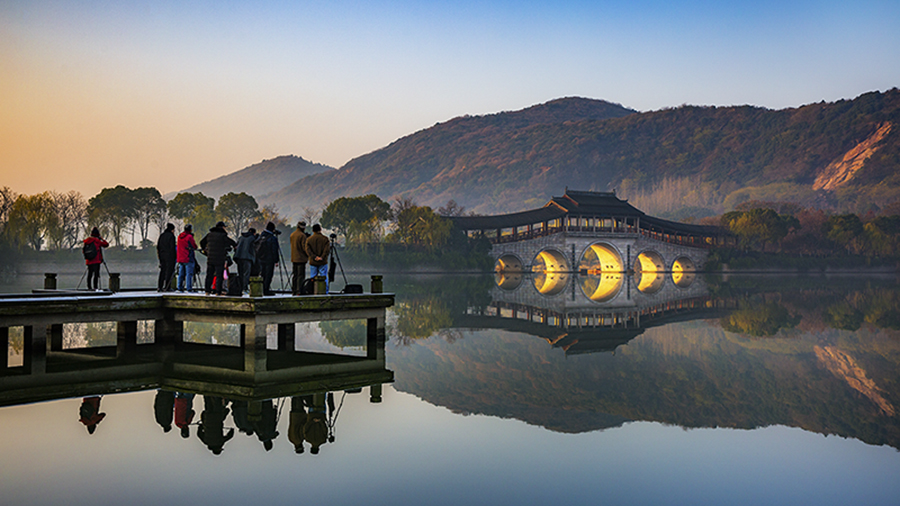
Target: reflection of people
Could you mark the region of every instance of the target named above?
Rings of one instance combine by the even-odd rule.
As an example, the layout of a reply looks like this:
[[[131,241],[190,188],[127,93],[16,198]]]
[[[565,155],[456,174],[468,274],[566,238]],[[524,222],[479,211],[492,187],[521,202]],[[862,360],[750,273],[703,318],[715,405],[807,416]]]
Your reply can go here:
[[[318,454],[320,446],[327,442],[328,434],[328,425],[326,417],[326,393],[317,393],[312,396],[312,404],[308,412],[307,419],[303,429],[304,439],[309,442],[311,446],[310,450],[313,455]]]
[[[266,451],[272,450],[273,445],[273,441],[279,434],[276,429],[277,423],[277,411],[272,400],[261,401],[261,409],[260,416],[252,422],[258,438],[263,444]]]
[[[175,400],[175,392],[159,389],[154,400],[154,409],[156,422],[162,427],[163,431],[167,433],[172,430],[173,416],[173,412]]]
[[[231,428],[226,432],[224,428],[224,422],[229,411],[226,407],[226,402],[222,397],[204,396],[204,410],[201,414],[201,419],[197,434],[198,438],[202,441],[213,454],[218,455],[223,451],[224,444],[234,436],[234,429]]]
[[[105,418],[106,414],[100,412],[100,406],[101,396],[93,396],[84,398],[79,410],[80,420],[87,428],[89,434],[93,434],[96,430],[96,426]]]
[[[231,400],[232,419],[239,431],[249,436],[253,435],[254,429],[248,417],[248,405],[247,401],[239,401]]]
[[[195,412],[192,408],[194,394],[188,393],[176,392],[174,402],[174,418],[175,424],[180,430],[182,438],[188,438],[190,434],[189,430],[189,426],[193,419]]]
[[[300,454],[304,452],[304,439],[303,430],[308,418],[306,407],[312,404],[312,397],[308,395],[306,396],[296,396],[291,398],[291,407],[288,434],[289,441],[294,445],[295,453]]]

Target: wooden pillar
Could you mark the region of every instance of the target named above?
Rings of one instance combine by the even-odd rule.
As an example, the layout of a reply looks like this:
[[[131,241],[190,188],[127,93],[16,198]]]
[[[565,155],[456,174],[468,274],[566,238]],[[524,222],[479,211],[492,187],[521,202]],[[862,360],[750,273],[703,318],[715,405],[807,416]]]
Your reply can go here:
[[[45,273],[44,286],[44,290],[57,290],[57,273]]]
[[[266,325],[262,323],[254,323],[241,324],[241,343],[244,350],[244,371],[250,373],[265,372],[267,365],[267,351],[266,347],[267,343]]]
[[[46,372],[47,341],[48,325],[44,324],[24,326],[24,334],[23,351],[24,361],[23,363],[25,371],[30,374],[42,374]]]
[[[278,324],[277,339],[278,337],[277,349],[281,351],[295,351],[295,323],[289,323],[287,324]]]
[[[137,321],[121,321],[117,323],[117,348],[116,355],[118,359],[134,353],[137,347]]]
[[[367,319],[367,335],[366,350],[367,358],[372,359],[384,360],[385,341],[386,337],[385,330],[385,316],[383,311],[379,317]]]
[[[382,403],[382,384],[376,384],[370,386],[370,403]]]
[[[63,351],[63,324],[54,324],[49,326],[49,339],[50,351]]]
[[[374,294],[377,293],[383,293],[383,275],[371,275],[371,287],[370,292]]]

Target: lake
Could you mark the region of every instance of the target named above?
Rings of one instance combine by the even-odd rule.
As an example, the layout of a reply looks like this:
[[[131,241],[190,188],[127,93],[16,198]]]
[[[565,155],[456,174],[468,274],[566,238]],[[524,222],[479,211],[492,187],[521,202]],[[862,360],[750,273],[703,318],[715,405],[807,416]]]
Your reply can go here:
[[[900,488],[900,290],[895,276],[698,276],[687,279],[559,276],[552,278],[450,275],[385,276],[385,290],[396,293],[396,305],[388,311],[386,362],[395,382],[376,387],[246,404],[199,393],[188,401],[196,413],[184,437],[178,426],[166,431],[159,414],[159,400],[174,394],[151,389],[99,396],[99,410],[85,413],[83,406],[98,402],[78,397],[0,408],[1,491],[6,504],[162,504],[228,504],[310,502],[329,504],[816,504],[897,504]],[[297,326],[297,350],[359,356],[365,343],[364,324],[354,322]],[[84,344],[107,344],[102,329],[78,328],[66,338]],[[324,421],[297,450],[298,419],[312,421],[314,412]],[[4,292],[42,286],[42,275],[22,275]],[[149,273],[123,276],[123,286],[153,286],[156,277]],[[11,339],[9,365],[21,362],[20,347]],[[81,273],[61,275],[60,287],[75,286]],[[79,420],[105,414],[93,427]],[[209,443],[214,428],[222,445]],[[223,331],[221,343],[236,339]],[[352,274],[349,282],[369,282]]]

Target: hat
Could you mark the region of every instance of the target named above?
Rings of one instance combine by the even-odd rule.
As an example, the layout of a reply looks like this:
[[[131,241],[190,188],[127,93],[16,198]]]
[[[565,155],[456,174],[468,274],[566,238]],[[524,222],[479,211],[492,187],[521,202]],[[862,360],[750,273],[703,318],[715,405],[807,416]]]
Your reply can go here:
[[[305,228],[306,226],[306,222],[304,221],[300,221],[297,223],[297,227],[300,228]]]
[[[220,228],[218,227],[225,228],[226,228],[226,226],[224,222],[220,221],[216,223],[215,227]]]

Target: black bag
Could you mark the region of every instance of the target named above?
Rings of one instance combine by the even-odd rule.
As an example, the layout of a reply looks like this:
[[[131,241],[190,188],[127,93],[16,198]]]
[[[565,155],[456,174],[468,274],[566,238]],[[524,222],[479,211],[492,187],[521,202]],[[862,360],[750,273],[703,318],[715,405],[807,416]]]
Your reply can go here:
[[[346,294],[363,294],[363,286],[360,284],[347,284],[344,288],[341,293]]]
[[[315,278],[307,278],[303,283],[301,287],[301,295],[310,295],[314,294],[314,288]]]
[[[228,276],[227,295],[232,296],[242,296],[243,292],[242,287],[242,281],[240,276],[236,274],[229,273]]]
[[[98,249],[96,243],[93,241],[84,243],[82,250],[84,258],[89,261],[93,260],[97,257],[98,253]]]

